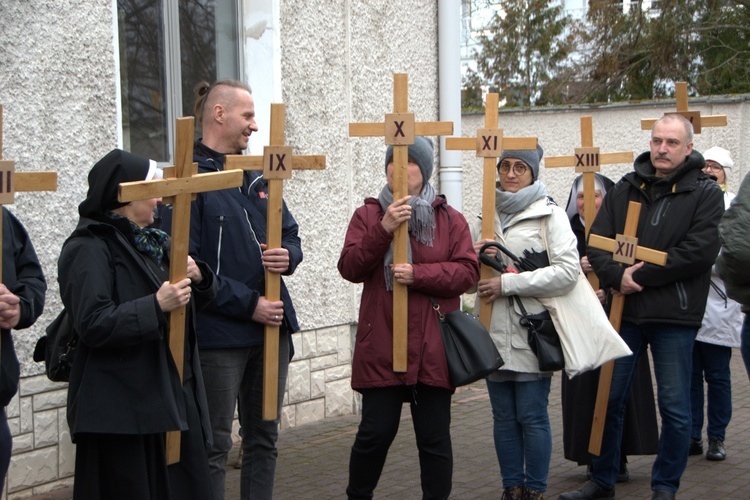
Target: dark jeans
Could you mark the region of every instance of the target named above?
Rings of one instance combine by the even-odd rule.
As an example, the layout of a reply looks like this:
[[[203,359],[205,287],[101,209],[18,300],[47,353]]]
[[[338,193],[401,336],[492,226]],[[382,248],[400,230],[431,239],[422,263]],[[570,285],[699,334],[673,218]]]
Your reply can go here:
[[[419,455],[423,499],[447,499],[451,491],[453,462],[450,432],[450,419],[451,391],[419,384],[415,387],[400,386],[362,390],[362,417],[351,453],[349,468],[349,483],[346,491],[349,499],[371,499],[381,474],[389,448],[397,433],[404,401],[409,401]]]
[[[657,386],[657,400],[662,423],[657,456],[652,468],[651,490],[664,490],[675,493],[679,487],[681,476],[687,464],[689,443],[691,428],[690,387],[693,345],[698,329],[672,324],[645,324],[639,325],[623,321],[620,331],[620,335],[634,354],[616,360],[613,375],[600,456],[592,458],[593,480],[602,487],[609,489],[614,487],[620,463],[620,448],[626,402],[640,355],[650,346],[654,364],[654,370]]]
[[[702,439],[702,431],[704,420],[704,375],[707,388],[707,435],[709,439],[718,439],[723,442],[725,438],[725,432],[732,415],[732,399],[730,365],[732,354],[732,348],[703,342],[696,341],[693,350],[693,364],[691,388],[692,426],[691,438],[697,440]]]
[[[552,448],[552,436],[548,412],[548,399],[552,377],[544,377],[534,381],[520,382],[509,381],[503,382],[486,381],[493,414],[493,436],[504,488],[521,487],[541,492],[546,492]]]
[[[276,445],[278,434],[279,418],[273,421],[263,421],[262,413],[263,345],[253,347],[226,349],[205,349],[200,352],[202,373],[205,383],[214,443],[209,453],[209,465],[214,500],[223,500],[225,493],[225,480],[227,456],[232,446],[231,434],[236,404],[239,398],[243,456],[241,476],[241,500],[260,499],[272,499],[278,451]],[[286,384],[289,362],[289,344],[291,340],[289,334],[280,334],[279,350],[278,410],[280,415]]]

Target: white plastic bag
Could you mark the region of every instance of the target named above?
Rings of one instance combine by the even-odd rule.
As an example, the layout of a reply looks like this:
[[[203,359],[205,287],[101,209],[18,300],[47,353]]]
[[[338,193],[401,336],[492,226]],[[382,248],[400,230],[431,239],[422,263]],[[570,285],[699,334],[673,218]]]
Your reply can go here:
[[[579,374],[599,367],[609,361],[632,354],[630,349],[611,325],[596,294],[582,273],[579,273],[576,285],[571,291],[564,295],[553,297],[536,297],[549,312],[560,337],[565,361],[565,372],[572,378]]]

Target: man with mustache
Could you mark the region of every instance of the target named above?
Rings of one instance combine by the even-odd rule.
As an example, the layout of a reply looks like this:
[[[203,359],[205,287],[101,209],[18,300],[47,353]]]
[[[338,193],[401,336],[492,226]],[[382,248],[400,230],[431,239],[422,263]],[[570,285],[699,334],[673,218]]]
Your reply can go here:
[[[666,252],[668,256],[665,267],[639,262],[629,267],[622,267],[612,260],[612,254],[588,246],[589,260],[602,285],[626,296],[620,334],[634,354],[617,360],[615,364],[600,456],[592,458],[593,476],[581,489],[560,495],[561,500],[615,498],[615,482],[619,468],[621,438],[626,397],[629,392],[638,359],[650,344],[658,393],[658,404],[662,422],[658,455],[653,466],[651,479],[652,499],[674,499],[687,463],[691,428],[690,388],[693,345],[704,313],[710,282],[710,272],[720,248],[718,225],[724,210],[723,193],[710,176],[702,171],[705,161],[702,155],[693,149],[693,126],[687,119],[677,114],[667,114],[656,122],[651,130],[650,151],[638,156],[634,164],[634,171],[626,174],[606,196],[590,232],[611,238],[623,233],[629,200],[642,203],[637,233],[638,245]]]

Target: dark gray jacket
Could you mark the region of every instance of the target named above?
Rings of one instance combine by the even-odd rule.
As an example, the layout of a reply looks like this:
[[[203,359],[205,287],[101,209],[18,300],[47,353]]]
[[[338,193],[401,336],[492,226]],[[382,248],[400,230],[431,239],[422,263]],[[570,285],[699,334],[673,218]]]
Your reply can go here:
[[[731,206],[724,214],[719,225],[719,231],[722,247],[721,252],[716,262],[719,273],[725,284],[728,296],[743,305],[743,312],[750,312],[750,176],[746,175],[736,196],[732,202]]]

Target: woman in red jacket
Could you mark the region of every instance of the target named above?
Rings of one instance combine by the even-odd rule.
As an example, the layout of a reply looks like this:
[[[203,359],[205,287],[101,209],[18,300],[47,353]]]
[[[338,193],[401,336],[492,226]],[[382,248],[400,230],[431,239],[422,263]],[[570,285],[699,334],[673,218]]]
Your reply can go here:
[[[351,453],[347,494],[349,499],[371,498],[378,481],[391,443],[397,433],[403,402],[409,402],[419,453],[423,499],[446,499],[451,491],[452,452],[449,428],[451,397],[455,389],[450,383],[437,316],[430,302],[432,296],[444,313],[460,308],[460,296],[478,280],[478,265],[468,226],[463,216],[446,203],[444,196],[436,194],[429,182],[433,169],[433,149],[431,140],[415,136],[415,143],[408,147],[408,197],[393,200],[393,147],[388,147],[385,159],[387,182],[377,198],[367,198],[351,219],[338,265],[341,275],[351,282],[364,284],[353,358],[352,387],[362,394],[362,418]],[[408,287],[408,364],[406,373],[394,373],[392,360],[393,280]],[[393,265],[393,232],[406,221],[409,229],[409,263]]]

